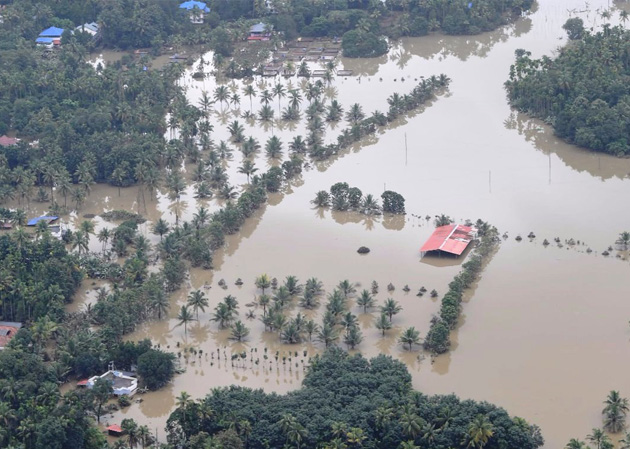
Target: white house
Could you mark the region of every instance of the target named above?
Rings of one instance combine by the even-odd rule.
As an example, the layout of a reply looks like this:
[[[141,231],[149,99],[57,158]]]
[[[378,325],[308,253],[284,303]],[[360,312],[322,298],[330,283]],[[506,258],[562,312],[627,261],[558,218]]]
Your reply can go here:
[[[93,23],[86,23],[75,28],[75,32],[85,32],[89,34],[94,37],[99,31],[99,25],[95,22],[91,22]]]
[[[198,1],[194,0],[190,0],[184,2],[179,5],[179,8],[187,10],[189,13],[191,22],[196,24],[200,24],[204,22],[204,14],[209,13],[210,9],[205,2]]]
[[[112,383],[113,394],[118,396],[125,395],[131,396],[136,392],[138,385],[138,380],[133,377],[125,375],[122,372],[114,370],[110,370],[100,376],[94,376],[87,381],[87,388],[93,388],[97,379],[104,379]]]

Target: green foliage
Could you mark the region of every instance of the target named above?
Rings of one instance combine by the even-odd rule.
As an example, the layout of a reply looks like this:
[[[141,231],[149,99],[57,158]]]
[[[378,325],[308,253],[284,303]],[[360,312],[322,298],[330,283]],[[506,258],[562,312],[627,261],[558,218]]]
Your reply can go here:
[[[343,55],[350,58],[369,57],[376,57],[387,53],[388,49],[387,41],[373,32],[356,29],[347,32],[343,35],[342,44]]]
[[[138,359],[137,372],[146,386],[151,390],[156,390],[167,384],[173,377],[175,370],[174,362],[175,358],[173,354],[163,352],[159,350],[152,349],[142,354]]]
[[[283,447],[288,442],[305,449],[330,446],[340,443],[371,448],[380,447],[396,448],[410,439],[423,448],[423,439],[430,425],[434,425],[432,448],[443,449],[461,447],[467,443],[478,415],[491,425],[492,433],[485,448],[506,448],[535,449],[543,443],[534,436],[537,427],[520,420],[512,420],[504,410],[484,402],[461,401],[455,396],[426,396],[411,389],[411,377],[404,365],[388,356],[381,355],[368,361],[359,355],[351,356],[339,349],[331,349],[314,358],[304,379],[302,388],[286,395],[267,394],[262,391],[235,386],[215,389],[205,398],[179,407],[168,419],[169,441],[174,441],[178,432],[191,440],[204,432],[212,437],[247,423],[247,446],[252,449],[262,449],[266,447]],[[203,410],[213,410],[212,418],[204,418]],[[485,431],[477,437],[480,441],[489,434]],[[405,428],[406,422],[418,432]],[[446,409],[450,418],[443,418]]]
[[[557,135],[570,142],[593,150],[620,156],[630,154],[630,85],[627,81],[630,71],[628,56],[630,49],[630,32],[620,27],[605,25],[603,31],[595,33],[585,32],[578,40],[578,35],[582,34],[575,22],[564,24],[571,36],[577,39],[562,49],[555,60],[545,56],[540,59],[530,59],[530,52],[517,51],[516,63],[511,67],[509,80],[505,83],[511,104],[518,109],[552,124]]]
[[[404,197],[398,193],[393,191],[387,190],[381,196],[383,203],[383,211],[387,213],[398,214],[405,214],[405,206],[404,208],[405,201]]]
[[[0,285],[4,286],[0,301],[0,320],[11,321],[19,321],[36,320],[48,314],[55,322],[64,316],[64,305],[70,301],[83,277],[78,265],[77,257],[68,253],[63,244],[46,233],[39,240],[30,240],[22,229],[8,235],[0,236]]]

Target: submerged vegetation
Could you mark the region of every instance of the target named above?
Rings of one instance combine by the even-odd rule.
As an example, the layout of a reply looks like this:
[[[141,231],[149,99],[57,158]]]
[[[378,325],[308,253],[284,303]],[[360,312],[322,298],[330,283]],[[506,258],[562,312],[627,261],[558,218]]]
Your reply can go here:
[[[378,202],[374,196],[370,194],[364,196],[361,190],[355,187],[350,187],[346,182],[339,182],[330,187],[330,192],[322,191],[317,192],[315,199],[311,202],[317,207],[327,207],[332,206],[332,210],[343,211],[356,211],[366,215],[381,215],[382,212],[394,214],[404,214],[405,210],[404,206],[405,200],[403,196],[393,191],[385,191],[381,196],[383,203],[382,207]]]
[[[511,418],[505,410],[484,402],[461,400],[454,396],[427,396],[412,389],[411,377],[403,364],[383,354],[368,361],[360,355],[351,356],[338,349],[331,349],[312,360],[301,389],[286,395],[268,394],[261,391],[235,386],[215,389],[202,400],[182,402],[167,421],[168,443],[174,447],[211,447],[229,437],[232,443],[221,447],[261,449],[269,447],[329,448],[358,447],[374,448],[427,447],[438,449],[461,447],[534,449],[544,444],[539,428],[518,417]]]
[[[530,51],[518,50],[516,54],[516,62],[510,69],[510,76],[506,86],[511,104],[518,109],[552,124],[556,134],[569,142],[597,151],[620,156],[630,155],[630,85],[627,81],[630,71],[630,32],[621,27],[605,25],[602,31],[592,32],[584,29],[580,19],[570,19],[565,26],[572,40],[564,47],[554,59],[545,56],[540,59],[532,59]]]
[[[462,265],[462,269],[449,284],[449,289],[442,299],[439,315],[432,318],[430,329],[424,341],[424,348],[436,354],[446,353],[450,347],[450,332],[457,326],[462,307],[462,301],[465,290],[470,287],[477,278],[489,256],[491,256],[499,242],[498,232],[496,228],[485,222],[478,220],[475,225],[480,239],[473,253],[469,256],[469,260]]]

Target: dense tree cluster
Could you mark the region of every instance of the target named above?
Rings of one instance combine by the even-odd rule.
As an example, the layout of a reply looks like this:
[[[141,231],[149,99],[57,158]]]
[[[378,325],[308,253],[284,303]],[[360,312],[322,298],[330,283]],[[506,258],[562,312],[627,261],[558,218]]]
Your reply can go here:
[[[70,302],[83,276],[77,265],[77,257],[68,253],[63,243],[45,233],[36,240],[31,240],[30,235],[23,228],[9,235],[0,236],[0,309],[0,321],[36,321],[46,316],[56,321],[61,319],[64,313],[64,306]]]
[[[364,196],[361,190],[355,187],[350,187],[346,182],[339,182],[330,187],[330,193],[326,191],[321,191],[317,192],[315,199],[311,202],[318,207],[327,207],[332,206],[332,210],[343,211],[357,211],[363,214],[370,215],[379,215],[383,212],[394,214],[405,214],[405,208],[404,206],[405,200],[403,196],[393,191],[385,191],[381,196],[383,203],[382,207],[374,196],[370,194]]]
[[[462,307],[462,300],[464,292],[475,280],[479,274],[487,258],[493,251],[498,243],[498,232],[496,228],[478,219],[475,225],[480,238],[474,252],[462,266],[462,269],[449,284],[449,289],[442,299],[439,315],[432,318],[430,329],[424,342],[425,349],[437,354],[448,352],[450,345],[450,331],[456,327]]]
[[[532,59],[530,53],[522,50],[517,51],[516,63],[510,68],[510,77],[506,84],[510,102],[516,108],[552,124],[557,135],[572,143],[594,150],[620,156],[630,154],[630,86],[627,79],[630,74],[630,32],[620,27],[605,25],[602,31],[594,33],[586,31],[578,21],[572,19],[564,25],[572,41],[560,51],[555,60],[545,56],[540,59]]]
[[[167,427],[169,447],[211,447],[211,440],[216,443],[230,432],[232,445],[221,447],[261,449],[268,447],[332,448],[347,447],[383,448],[412,447],[430,447],[436,449],[455,447],[483,447],[487,449],[509,448],[532,449],[542,446],[543,441],[538,428],[517,417],[511,418],[506,411],[493,405],[469,400],[463,401],[454,396],[427,396],[412,390],[411,377],[402,363],[382,355],[368,361],[359,355],[351,356],[338,349],[332,349],[313,359],[300,390],[283,395],[267,394],[262,391],[233,386],[214,390],[206,398],[196,401],[183,397],[168,421]]]

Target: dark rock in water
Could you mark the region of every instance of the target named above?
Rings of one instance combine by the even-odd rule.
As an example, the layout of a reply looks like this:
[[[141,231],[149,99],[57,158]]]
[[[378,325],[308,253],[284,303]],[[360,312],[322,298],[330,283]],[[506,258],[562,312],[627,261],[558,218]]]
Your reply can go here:
[[[601,253],[603,254],[601,255],[605,256],[609,256],[610,254],[607,250]]]
[[[362,246],[356,251],[360,254],[366,254],[370,252],[370,249],[364,246]]]
[[[517,241],[521,241],[522,239],[523,238],[519,235],[514,239]]]

